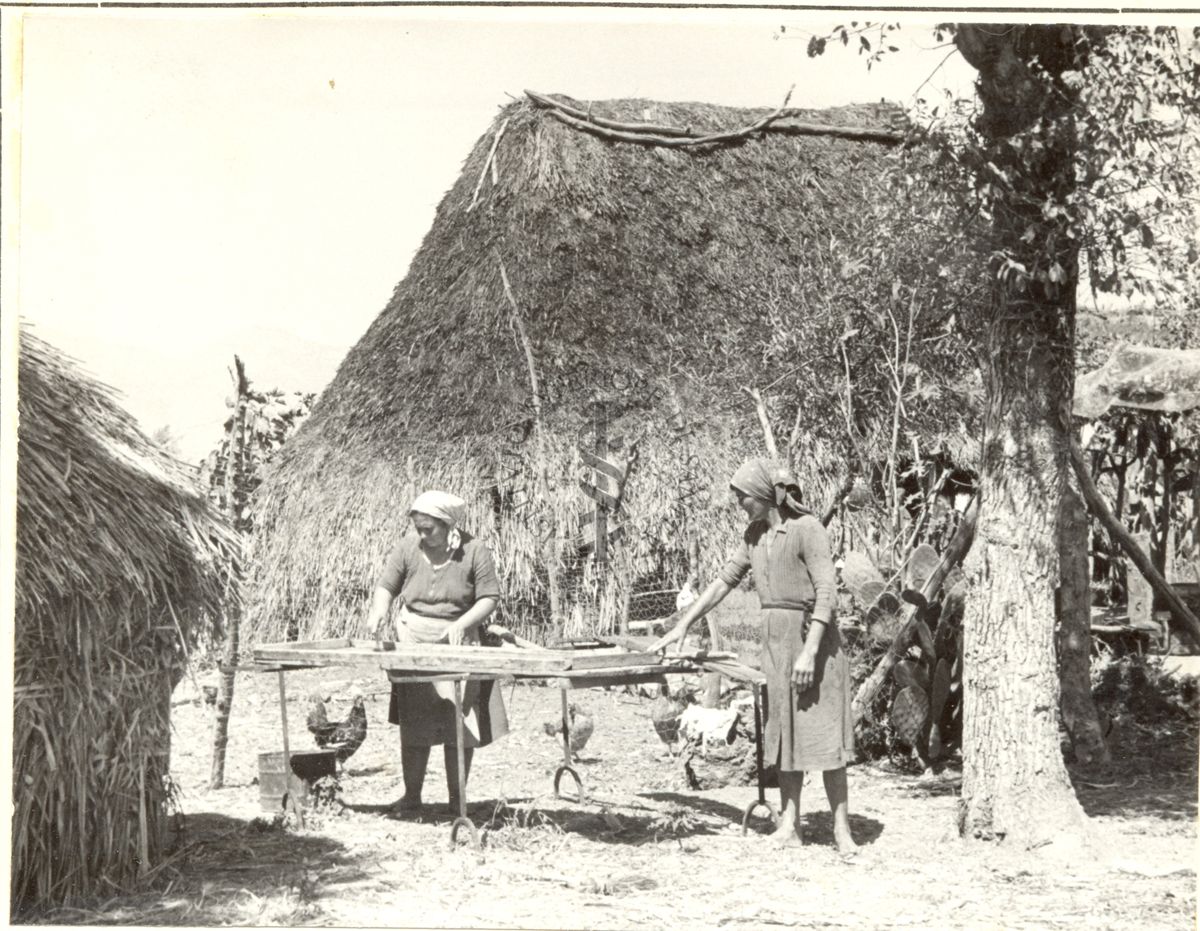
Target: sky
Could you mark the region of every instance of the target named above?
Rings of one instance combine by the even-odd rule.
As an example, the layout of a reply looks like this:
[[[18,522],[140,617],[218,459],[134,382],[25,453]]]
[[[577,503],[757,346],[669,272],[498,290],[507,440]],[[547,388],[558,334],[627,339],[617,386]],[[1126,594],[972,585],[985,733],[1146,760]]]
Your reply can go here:
[[[388,300],[472,147],[501,107],[527,88],[589,100],[627,97],[777,107],[793,84],[792,105],[817,107],[885,98],[905,104],[944,93],[971,94],[972,71],[951,47],[939,47],[927,21],[908,19],[890,41],[901,49],[870,70],[854,52],[834,48],[819,60],[806,58],[807,37],[849,20],[776,11],[519,9],[359,10],[29,10],[22,14],[16,102],[6,96],[4,121],[18,120],[18,215],[9,217],[9,296],[33,331],[79,360],[87,371],[118,390],[147,433],[168,426],[185,458],[197,461],[219,442],[234,352],[241,356],[256,387],[318,392]]]

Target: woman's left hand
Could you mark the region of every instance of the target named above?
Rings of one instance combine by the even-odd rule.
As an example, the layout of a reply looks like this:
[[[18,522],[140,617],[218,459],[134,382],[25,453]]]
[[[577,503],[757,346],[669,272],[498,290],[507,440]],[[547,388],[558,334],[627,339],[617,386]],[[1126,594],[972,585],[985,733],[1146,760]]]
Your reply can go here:
[[[801,692],[805,691],[815,683],[816,654],[803,648],[794,663],[791,679],[794,688]]]
[[[471,629],[471,624],[463,624],[461,620],[449,625],[447,629],[447,639],[449,644],[453,646],[458,646],[464,643],[467,635]]]

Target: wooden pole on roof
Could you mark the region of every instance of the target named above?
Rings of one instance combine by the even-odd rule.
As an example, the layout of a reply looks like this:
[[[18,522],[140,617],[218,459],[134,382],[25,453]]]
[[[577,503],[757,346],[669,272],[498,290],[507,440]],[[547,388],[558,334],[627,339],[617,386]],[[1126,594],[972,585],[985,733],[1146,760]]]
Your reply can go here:
[[[536,471],[536,496],[547,501],[549,497],[548,468],[546,458],[541,395],[534,354],[502,257],[497,250],[496,255],[504,293],[510,307],[510,319],[518,342],[524,354],[530,386],[535,428],[534,452]],[[546,566],[552,630],[552,639],[561,639],[563,632],[562,610],[558,560],[557,533],[553,531],[543,545],[542,554]]]

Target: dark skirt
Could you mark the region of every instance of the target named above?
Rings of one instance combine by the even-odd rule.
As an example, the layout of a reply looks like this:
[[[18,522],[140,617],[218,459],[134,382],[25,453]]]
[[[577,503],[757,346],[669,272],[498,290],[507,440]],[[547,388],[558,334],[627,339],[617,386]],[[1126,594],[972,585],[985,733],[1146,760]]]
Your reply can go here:
[[[803,646],[809,617],[805,611],[772,608],[763,611],[761,625],[762,642],[761,667],[766,677],[766,720],[764,736],[764,764],[778,766],[780,771],[824,771],[842,768],[855,759],[849,666],[836,625],[828,624],[818,651],[814,684],[799,694],[791,684],[792,667]]]
[[[440,697],[432,683],[393,683],[388,715],[389,724],[399,724],[401,744],[412,746],[455,745],[457,741],[453,701]],[[463,684],[464,746],[470,748],[485,746],[508,733],[508,722],[499,681],[471,681]]]

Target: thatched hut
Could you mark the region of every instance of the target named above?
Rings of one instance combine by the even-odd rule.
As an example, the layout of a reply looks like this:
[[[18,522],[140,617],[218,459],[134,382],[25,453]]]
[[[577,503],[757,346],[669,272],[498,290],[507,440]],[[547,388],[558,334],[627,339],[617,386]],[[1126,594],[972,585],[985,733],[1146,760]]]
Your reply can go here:
[[[21,336],[18,378],[18,434],[13,753],[12,896],[14,918],[30,906],[55,904],[127,885],[160,862],[167,827],[170,695],[184,668],[185,654],[235,595],[236,539],[208,505],[187,471],[153,445],[105,389],[45,342],[25,331]]]
[[[823,507],[846,474],[848,420],[868,457],[894,440],[888,390],[871,374],[846,385],[843,364],[874,374],[885,370],[883,359],[853,360],[859,326],[882,326],[890,353],[893,329],[882,314],[898,280],[925,274],[938,230],[914,242],[882,219],[895,214],[884,168],[896,152],[895,108],[880,104],[821,111],[788,110],[772,128],[684,149],[651,138],[759,125],[768,112],[705,105],[618,101],[582,105],[563,99],[582,119],[529,98],[506,106],[468,156],[461,176],[438,207],[435,222],[387,306],[348,355],[304,426],[283,450],[261,491],[252,627],[258,638],[333,636],[355,631],[374,574],[405,520],[405,504],[423,487],[443,487],[472,502],[471,526],[495,543],[511,622],[523,627],[551,620],[570,634],[615,624],[637,586],[712,572],[736,531],[723,483],[739,458],[765,449],[754,394],[800,470],[814,508]],[[577,482],[587,475],[577,448],[597,449],[610,459],[637,458],[613,522],[624,526],[600,568],[582,542],[591,505]],[[962,455],[961,362],[925,364],[928,390],[905,399],[911,421],[932,404],[943,408],[920,438],[922,447]],[[945,295],[915,326],[914,352],[936,353],[954,302]],[[630,141],[597,131],[597,116],[611,123],[653,123],[652,135]],[[914,229],[922,212],[911,203],[903,209]]]

